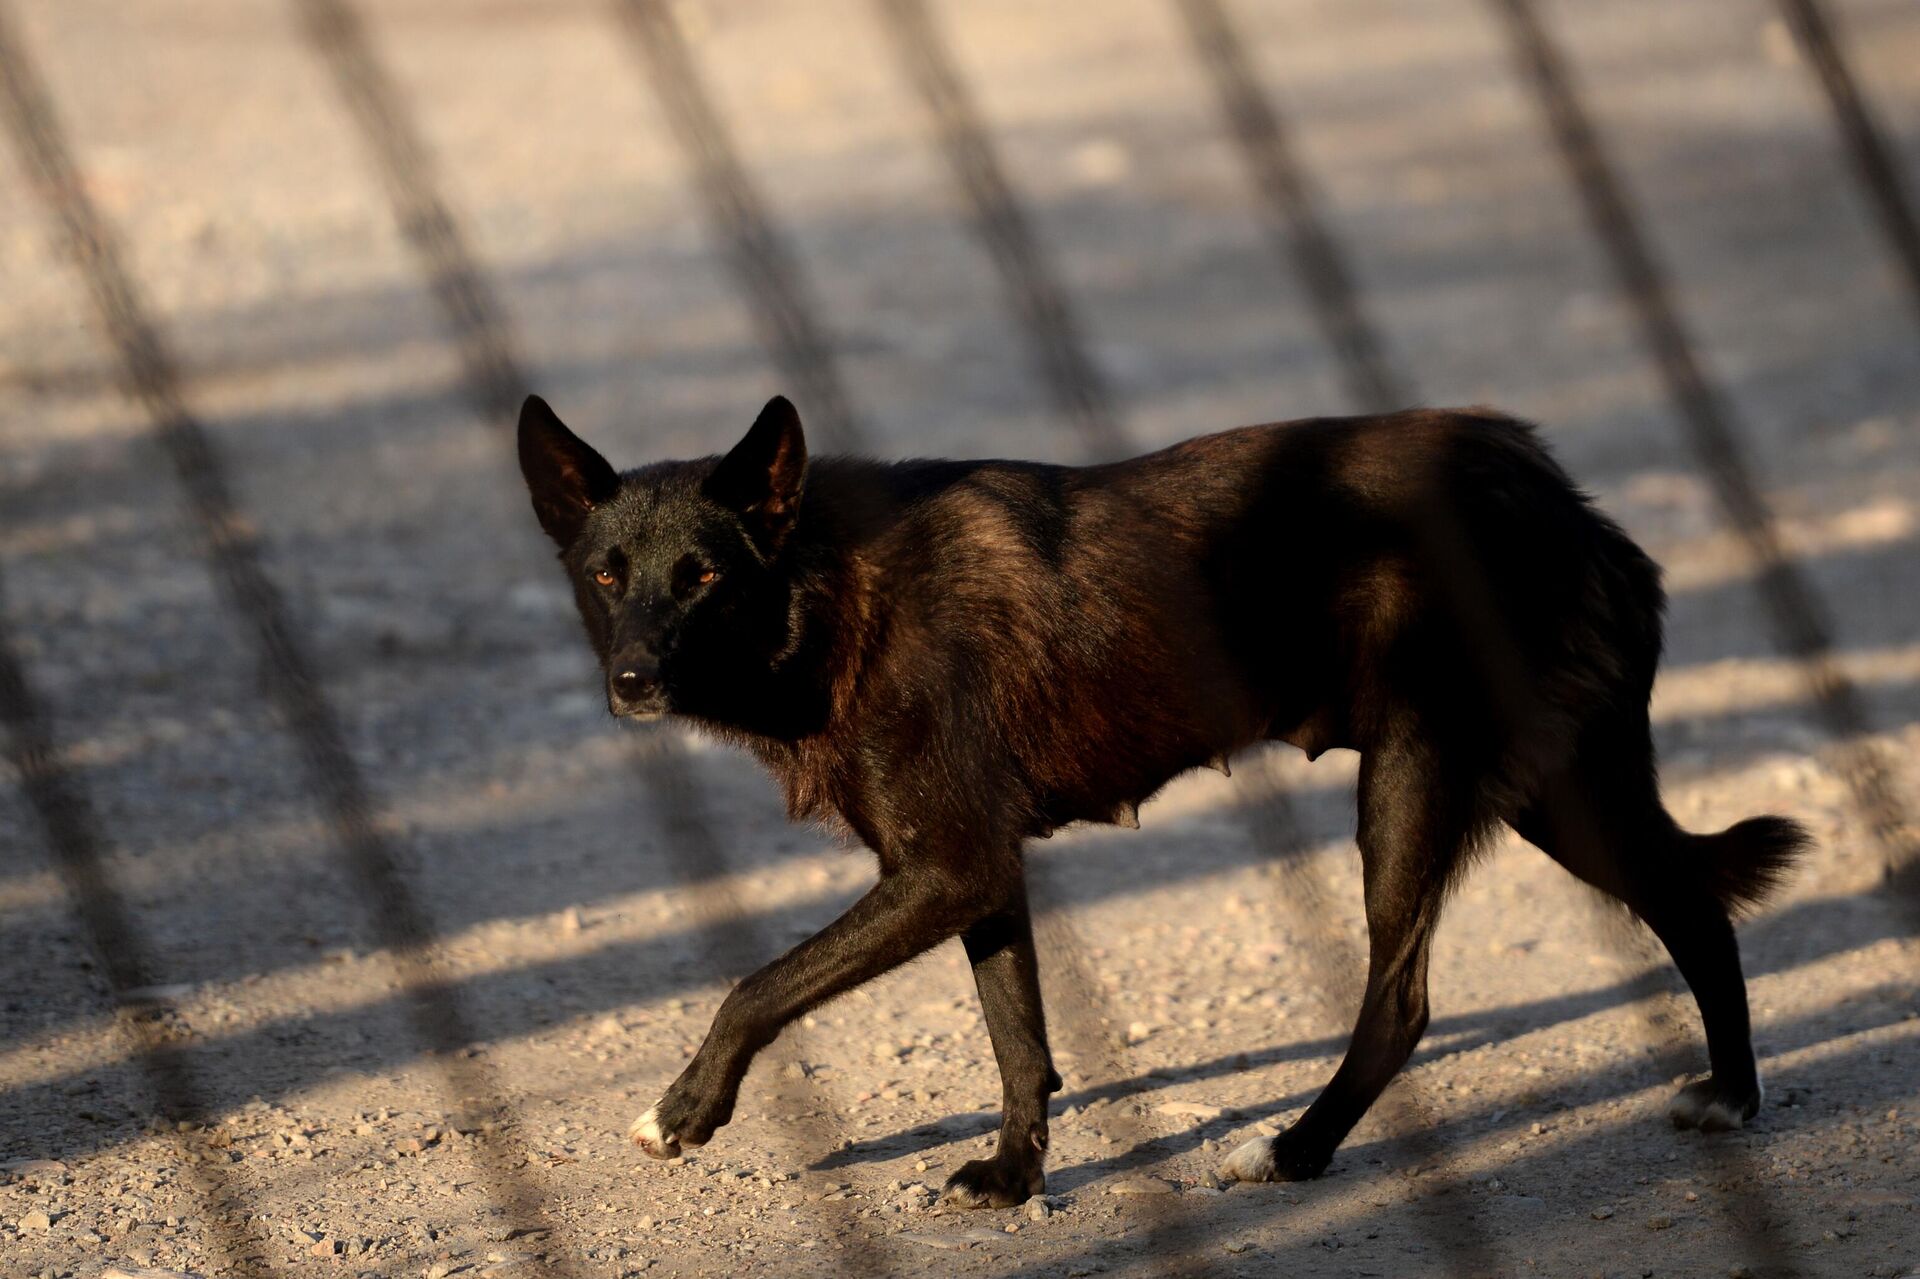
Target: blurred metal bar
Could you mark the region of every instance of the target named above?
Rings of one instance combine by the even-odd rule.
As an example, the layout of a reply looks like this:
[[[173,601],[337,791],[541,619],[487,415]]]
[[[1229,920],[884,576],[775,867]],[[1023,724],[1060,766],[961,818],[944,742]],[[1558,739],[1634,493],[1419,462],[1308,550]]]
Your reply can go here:
[[[1086,350],[1070,303],[1046,260],[1004,173],[973,99],[922,0],[876,0],[905,70],[919,93],[957,181],[971,204],[976,227],[1001,274],[1013,310],[1042,353],[1041,366],[1061,415],[1078,431],[1087,450],[1097,461],[1131,451],[1107,385]],[[1263,753],[1247,760],[1240,789],[1254,798],[1242,814],[1252,841],[1265,847],[1293,886],[1282,902],[1326,899],[1316,868],[1304,861],[1291,806],[1272,757]],[[1321,251],[1337,259],[1334,269],[1314,268],[1316,311],[1338,336],[1336,348],[1369,358],[1369,394],[1395,396],[1380,348],[1361,315],[1330,238],[1314,219],[1310,243],[1293,237],[1303,252]],[[1206,1272],[1192,1212],[1160,1211],[1151,1220],[1143,1249],[1177,1273]],[[1323,989],[1349,993],[1355,959],[1346,940],[1319,929],[1317,942],[1303,952]],[[1484,1241],[1470,1227],[1466,1237],[1449,1228],[1446,1239],[1461,1269],[1483,1269],[1492,1262]],[[1055,949],[1071,958],[1065,974],[1080,1003],[1104,995],[1079,961],[1069,933]],[[1304,184],[1290,167],[1285,173],[1289,215],[1308,210]],[[1416,1145],[1433,1140],[1418,1121],[1397,1123]],[[1267,142],[1278,144],[1278,131],[1269,112]]]
[[[803,286],[804,277],[781,231],[735,151],[726,127],[711,101],[683,35],[668,8],[656,0],[617,0],[623,23],[636,46],[721,243],[733,259],[737,277],[762,323],[763,340],[786,375],[804,387],[830,387],[827,441],[835,447],[852,450],[864,447],[863,432],[846,407],[835,353],[812,318],[816,305]],[[1109,1043],[1099,1024],[1108,1002],[1079,957],[1084,949],[1065,918],[1041,913],[1035,920],[1036,931],[1049,947],[1057,978],[1073,989],[1072,1014],[1060,1019],[1061,1031],[1085,1057],[1110,1060]]]
[[[1080,324],[1008,180],[974,101],[923,0],[876,0],[877,8],[903,68],[926,109],[935,136],[970,207],[975,228],[998,269],[1011,306],[1035,348],[1041,372],[1059,412],[1075,426],[1090,457],[1103,461],[1123,455],[1128,449],[1107,382],[1087,352]]]
[[[1901,895],[1911,922],[1920,929],[1920,882],[1913,881],[1920,841],[1883,758],[1868,737],[1872,728],[1857,691],[1832,656],[1831,628],[1824,605],[1785,550],[1743,448],[1743,429],[1727,396],[1704,371],[1672,300],[1665,276],[1640,228],[1640,223],[1577,96],[1562,57],[1541,26],[1530,0],[1491,0],[1507,28],[1522,77],[1532,87],[1590,221],[1641,328],[1643,340],[1658,367],[1699,467],[1705,472],[1725,516],[1745,542],[1759,570],[1758,587],[1778,644],[1800,664],[1820,723],[1834,739],[1838,769],[1881,852],[1888,877],[1900,877],[1912,890]]]
[[[706,211],[707,222],[747,297],[749,314],[806,416],[808,432],[834,452],[854,452],[864,448],[864,435],[833,354],[832,343],[815,317],[822,312],[784,232],[777,224],[743,164],[699,74],[678,23],[662,0],[615,0],[621,26],[640,59]]]
[[[1362,411],[1380,413],[1406,407],[1417,399],[1409,374],[1394,365],[1383,336],[1371,319],[1340,242],[1322,218],[1313,182],[1297,158],[1286,127],[1254,70],[1251,56],[1220,0],[1175,0],[1200,62],[1213,85],[1224,119],[1259,199],[1259,209],[1277,255],[1291,264],[1304,289],[1317,323],[1338,364],[1349,396]],[[1331,891],[1315,867],[1283,842],[1273,858],[1283,880],[1282,905],[1317,936],[1307,953],[1330,1005],[1363,1006],[1366,960],[1349,938],[1328,923]],[[1424,1092],[1416,1079],[1402,1072],[1376,1104],[1387,1114],[1391,1130],[1421,1165],[1438,1166],[1445,1158]],[[1456,1274],[1474,1275],[1499,1270],[1499,1254],[1488,1234],[1469,1216],[1438,1207],[1425,1213],[1424,1228],[1446,1254],[1445,1264]],[[1243,786],[1249,828],[1290,832],[1298,827],[1276,762],[1270,752],[1257,758]],[[1453,1179],[1443,1174],[1438,1185],[1451,1190]]]
[[[413,248],[437,300],[457,338],[469,394],[482,418],[511,422],[528,390],[490,285],[476,267],[459,226],[433,184],[428,150],[403,107],[392,81],[370,55],[358,18],[345,4],[327,0],[295,0],[309,38],[320,52],[362,137],[376,159],[376,167],[387,188],[399,229]]]
[[[1784,17],[1819,78],[1854,170],[1904,275],[1916,318],[1920,320],[1920,225],[1900,161],[1856,82],[1822,0],[1779,0]]]
[[[1337,239],[1320,219],[1311,180],[1295,158],[1280,117],[1253,70],[1252,61],[1221,0],[1176,0],[1258,194],[1277,248],[1294,263],[1312,301],[1320,326],[1342,367],[1350,394],[1365,412],[1387,412],[1413,399],[1412,378],[1392,364],[1384,341],[1369,319]],[[1494,624],[1491,591],[1453,521],[1439,509],[1425,518],[1419,539],[1435,555],[1458,614],[1468,622],[1497,715],[1510,720],[1524,713],[1527,691],[1515,681],[1521,666],[1510,637]],[[1485,1234],[1457,1214],[1442,1213],[1436,1224],[1455,1265],[1470,1274],[1492,1267],[1495,1255]],[[1438,1144],[1427,1128],[1424,1100],[1410,1080],[1402,1080],[1398,1094],[1401,1110],[1396,1126],[1424,1158],[1439,1157]],[[1632,985],[1637,1004],[1669,994],[1665,956],[1621,955],[1643,965]],[[1668,1069],[1679,1069],[1690,1046],[1674,1026],[1647,1017],[1647,1024]],[[1740,1195],[1750,1214],[1770,1222],[1779,1218],[1763,1184]],[[1310,905],[1326,897],[1323,885],[1294,873],[1289,890]],[[1286,804],[1284,791],[1265,779],[1259,803],[1270,812]],[[1349,968],[1331,973],[1345,999],[1359,1002]],[[1576,813],[1567,815],[1569,830],[1592,824]],[[1607,942],[1619,951],[1619,938],[1610,934]]]
[[[1243,43],[1219,0],[1176,0],[1199,56],[1212,81],[1228,125],[1259,194],[1266,227],[1281,257],[1290,260],[1307,294],[1324,337],[1336,355],[1351,398],[1366,412],[1385,412],[1409,406],[1418,399],[1405,372],[1393,365],[1381,334],[1368,315],[1341,247],[1320,216],[1313,185],[1295,156],[1286,129],[1256,75]]]
[[[313,45],[333,75],[392,200],[395,218],[412,244],[462,354],[469,395],[485,421],[510,425],[527,387],[509,322],[433,179],[431,159],[398,89],[377,56],[356,11],[344,0],[298,0]],[[743,971],[759,963],[773,946],[723,879],[728,858],[701,805],[680,733],[658,726],[634,735],[631,757],[661,818],[662,848],[674,877],[685,886],[689,934],[718,971]],[[861,1274],[887,1274],[868,1238],[849,1262]],[[843,417],[841,431],[851,430],[850,419]]]
[[[1117,458],[1131,449],[1105,380],[1086,350],[1078,320],[1005,174],[970,93],[922,0],[877,0],[877,11],[905,74],[922,100],[933,133],[969,206],[976,230],[999,273],[1009,306],[1038,352],[1039,368],[1061,420],[1078,434],[1083,449],[1096,461]],[[1116,1079],[1126,1074],[1115,1051],[1117,1015],[1108,994],[1083,958],[1086,948],[1069,918],[1046,900],[1059,897],[1044,859],[1027,858],[1037,940],[1045,947],[1056,1030],[1068,1050]],[[1169,1205],[1150,1200],[1146,1253],[1159,1256],[1171,1240],[1190,1229],[1192,1215],[1179,1200]],[[1137,1150],[1155,1138],[1124,1094],[1115,1099],[1113,1118],[1122,1138]],[[1187,1257],[1169,1259],[1173,1273],[1192,1273]]]
[[[1642,330],[1642,338],[1658,366],[1697,463],[1707,475],[1723,510],[1760,568],[1758,587],[1779,644],[1800,663],[1819,719],[1835,741],[1838,767],[1882,852],[1889,875],[1914,871],[1914,837],[1885,763],[1867,737],[1871,729],[1857,693],[1832,657],[1829,625],[1821,602],[1786,552],[1743,450],[1741,425],[1729,399],[1702,367],[1636,214],[1582,105],[1562,56],[1542,26],[1530,0],[1492,0],[1510,38],[1521,75],[1532,88],[1593,229]],[[1712,1156],[1726,1167],[1746,1231],[1747,1250],[1762,1261],[1760,1273],[1798,1274],[1781,1233],[1782,1219],[1765,1183],[1740,1166],[1741,1154],[1716,1145]],[[1909,884],[1899,898],[1910,919],[1920,921],[1920,899]]]
[[[63,763],[48,714],[30,684],[4,613],[4,592],[0,590],[0,722],[6,726],[6,754],[44,834],[57,873],[115,1003],[115,1022],[144,1081],[159,1120],[206,1124],[217,1113],[185,1052],[166,1041],[152,1016],[160,1010],[143,992],[155,988],[158,969],[133,914],[112,884],[105,863],[106,845],[88,791]],[[226,1176],[222,1165],[176,1130],[171,1136],[201,1204],[220,1274],[266,1274],[267,1241],[252,1225],[257,1217],[243,1186]],[[0,10],[0,76],[10,85],[6,98],[9,122],[17,127],[22,100],[39,97],[37,82],[25,79],[24,62],[4,10]]]
[[[460,1055],[474,1037],[431,951],[431,924],[395,863],[364,783],[278,591],[261,566],[253,528],[234,499],[221,461],[204,429],[184,404],[176,362],[123,259],[117,238],[87,196],[46,92],[11,33],[0,39],[7,122],[41,199],[61,225],[105,331],[118,354],[129,394],[143,405],[154,424],[156,439],[183,490],[216,586],[227,605],[252,633],[267,695],[283,717],[299,751],[310,789],[326,818],[344,868],[372,912],[376,934],[398,969],[413,1029],[433,1051],[456,1104],[500,1095],[488,1066]],[[513,1158],[483,1142],[480,1164],[498,1203],[516,1227],[534,1233],[549,1229]]]

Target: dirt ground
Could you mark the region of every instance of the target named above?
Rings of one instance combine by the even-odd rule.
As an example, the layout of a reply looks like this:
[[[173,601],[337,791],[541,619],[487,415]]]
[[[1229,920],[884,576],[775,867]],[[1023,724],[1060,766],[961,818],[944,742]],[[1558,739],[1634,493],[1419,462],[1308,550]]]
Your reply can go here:
[[[185,1133],[159,1127],[18,777],[0,772],[0,1273],[91,1278],[111,1264],[207,1273],[222,1212],[243,1214],[275,1273],[366,1275],[1312,1274],[1901,1275],[1920,1272],[1920,959],[1793,664],[1779,655],[1745,555],[1702,482],[1487,5],[1406,0],[1231,5],[1391,346],[1428,403],[1492,403],[1539,421],[1564,462],[1669,570],[1669,657],[1655,705],[1670,807],[1696,829],[1771,810],[1809,823],[1819,854],[1742,932],[1768,1104],[1747,1132],[1703,1140],[1664,1121],[1675,1078],[1705,1067],[1696,1018],[1669,967],[1544,858],[1509,838],[1460,889],[1433,956],[1433,1027],[1403,1083],[1313,1184],[1217,1187],[1223,1152],[1296,1116],[1338,1062],[1361,941],[1350,755],[1274,758],[1294,829],[1262,830],[1244,775],[1185,777],[1142,810],[1142,831],[1068,831],[1035,851],[1061,1072],[1047,1208],[943,1213],[930,1193],[993,1140],[999,1080],[957,944],[811,1016],[761,1058],[732,1125],[682,1161],[650,1163],[623,1136],[695,1048],[728,980],[827,921],[872,879],[871,858],[785,821],[770,782],[726,749],[616,726],[512,466],[507,431],[469,408],[452,345],[360,139],[288,6],[228,0],[13,0],[7,7],[54,93],[91,197],[117,227],[375,796],[382,826],[441,935],[440,959],[503,1096],[457,1098],[406,1022],[404,996],[261,681],[257,650],[208,577],[180,491],[14,150],[0,145],[0,605],[110,848],[109,870],[157,954],[160,1032],[215,1098],[214,1122]],[[1766,2],[1547,4],[1674,280],[1689,322],[1747,425],[1758,472],[1911,806],[1920,790],[1920,331],[1810,75]],[[388,0],[363,5],[544,396],[620,463],[716,451],[780,385],[643,74],[605,6],[583,0]],[[1067,6],[957,0],[937,10],[1141,449],[1231,423],[1346,411],[1335,366],[1259,211],[1173,7],[1153,0]],[[885,454],[1018,455],[1077,462],[892,50],[860,0],[675,6],[742,155],[793,238],[867,429]],[[1920,9],[1902,0],[1836,2],[1863,84],[1908,166],[1920,171]],[[516,1149],[549,1228],[508,1238],[481,1150]],[[718,843],[698,886],[675,870],[692,821]],[[1280,840],[1318,874],[1317,894],[1273,858]]]

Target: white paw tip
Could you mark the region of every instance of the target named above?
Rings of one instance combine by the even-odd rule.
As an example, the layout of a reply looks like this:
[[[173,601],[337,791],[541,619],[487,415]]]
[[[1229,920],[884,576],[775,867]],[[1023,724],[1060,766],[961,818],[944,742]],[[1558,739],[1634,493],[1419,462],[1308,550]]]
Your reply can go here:
[[[675,1140],[672,1136],[663,1134],[657,1121],[657,1106],[650,1108],[630,1125],[628,1132],[629,1139],[649,1154],[662,1158],[668,1158],[677,1153]]]
[[[1690,1085],[1675,1096],[1669,1108],[1669,1118],[1675,1126],[1709,1132],[1735,1131],[1743,1128],[1748,1118],[1744,1107],[1715,1096],[1699,1085]],[[1764,1100],[1764,1087],[1756,1090],[1755,1111]]]
[[[1220,1164],[1219,1175],[1223,1179],[1247,1182],[1258,1182],[1270,1180],[1275,1166],[1271,1138],[1258,1137],[1238,1147]]]

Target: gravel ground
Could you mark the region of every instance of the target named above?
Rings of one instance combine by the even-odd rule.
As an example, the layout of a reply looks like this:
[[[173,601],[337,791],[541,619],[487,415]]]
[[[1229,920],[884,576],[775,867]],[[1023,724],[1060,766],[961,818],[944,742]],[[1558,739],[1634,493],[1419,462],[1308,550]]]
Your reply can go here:
[[[221,605],[171,473],[11,148],[0,155],[0,608],[109,843],[111,877],[151,939],[161,982],[154,1027],[211,1091],[218,1114],[186,1132],[158,1125],[18,779],[0,771],[0,1272],[90,1278],[113,1264],[207,1273],[222,1212],[246,1214],[278,1274],[1099,1274],[1417,1274],[1450,1272],[1464,1230],[1489,1273],[1760,1274],[1761,1220],[1798,1274],[1897,1276],[1920,1268],[1920,959],[1792,665],[1777,655],[1746,557],[1699,478],[1487,7],[1408,0],[1233,6],[1394,352],[1430,403],[1491,402],[1544,423],[1559,455],[1670,571],[1670,657],[1655,703],[1671,808],[1696,829],[1771,810],[1809,822],[1821,849],[1789,891],[1742,930],[1769,1104],[1746,1133],[1704,1140],[1663,1120],[1675,1077],[1704,1066],[1695,1014],[1648,945],[1517,840],[1503,843],[1457,894],[1433,955],[1434,1026],[1398,1091],[1431,1139],[1407,1140],[1388,1107],[1363,1122],[1320,1182],[1218,1190],[1210,1175],[1224,1150],[1297,1114],[1338,1061],[1361,938],[1350,755],[1276,759],[1316,895],[1248,835],[1245,779],[1184,778],[1142,811],[1143,830],[1067,832],[1041,848],[1049,990],[1063,1070],[1046,1207],[956,1215],[930,1205],[946,1173],[991,1145],[999,1080],[957,944],[817,1013],[762,1058],[716,1142],[666,1166],[640,1158],[623,1134],[694,1049],[730,978],[825,922],[871,880],[871,859],[785,822],[770,784],[743,757],[614,725],[497,425],[469,409],[452,346],[334,87],[287,7],[234,0],[16,0],[8,8],[55,94],[90,196],[118,228],[377,800],[381,825],[441,934],[440,958],[503,1095],[457,1098],[407,1026],[403,994],[270,702],[247,627]],[[1764,2],[1548,4],[1702,343],[1747,423],[1759,473],[1911,804],[1920,785],[1920,334],[1810,78]],[[389,0],[364,6],[543,394],[619,462],[714,451],[779,385],[637,63],[604,6],[569,0]],[[1347,408],[1297,283],[1272,251],[1175,12],[1150,0],[1067,7],[970,0],[938,10],[1140,448],[1229,424]],[[882,452],[1075,459],[899,67],[864,3],[676,5],[739,149],[792,234],[864,421]],[[1920,170],[1920,10],[1899,0],[1838,3],[1863,82],[1909,167]],[[488,1149],[520,1150],[549,1228],[515,1236],[485,1190]],[[692,888],[673,870],[693,820],[724,852]],[[662,752],[685,772],[678,802],[658,782]]]

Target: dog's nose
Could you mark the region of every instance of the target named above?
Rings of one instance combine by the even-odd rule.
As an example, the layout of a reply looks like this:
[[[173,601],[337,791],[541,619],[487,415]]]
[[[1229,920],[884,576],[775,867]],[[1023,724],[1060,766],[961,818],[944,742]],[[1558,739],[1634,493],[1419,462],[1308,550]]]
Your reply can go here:
[[[616,671],[612,676],[611,685],[616,700],[625,703],[637,702],[649,696],[658,687],[657,668],[631,664]]]

